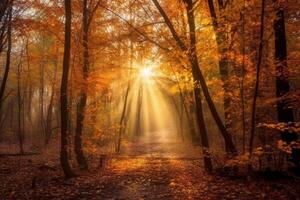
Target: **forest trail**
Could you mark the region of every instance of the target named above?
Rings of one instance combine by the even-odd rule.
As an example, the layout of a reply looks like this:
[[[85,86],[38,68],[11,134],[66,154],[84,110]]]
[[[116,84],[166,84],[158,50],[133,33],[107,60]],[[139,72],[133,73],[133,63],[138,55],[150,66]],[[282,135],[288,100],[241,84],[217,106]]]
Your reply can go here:
[[[145,133],[140,139],[135,142],[129,144],[124,147],[119,157],[132,157],[130,158],[137,157],[145,158],[166,159],[178,158],[187,159],[201,159],[201,152],[199,147],[191,144],[190,142],[185,142],[182,138],[181,140],[179,135],[175,135],[175,130],[171,129],[162,129],[164,130],[153,131]]]
[[[162,131],[156,132],[150,132],[147,137],[142,137],[139,141],[124,148],[123,153],[117,157],[112,159],[105,168],[105,171],[115,174],[116,178],[114,184],[108,184],[109,189],[104,191],[115,191],[114,195],[109,192],[105,198],[112,199],[188,199],[193,197],[193,194],[190,194],[191,190],[185,187],[192,188],[194,184],[198,181],[192,177],[194,172],[188,168],[191,168],[190,164],[199,166],[201,163],[201,158],[199,154],[199,148],[193,146],[189,143],[183,143],[182,141],[175,139],[169,139],[174,137],[166,137],[168,132],[166,129],[163,134]]]
[[[205,200],[214,199],[295,199],[295,193],[296,189],[285,184],[285,180],[280,184],[265,180],[248,181],[240,178],[231,178],[214,175],[208,175],[204,172],[199,147],[174,139],[170,140],[168,136],[167,132],[151,132],[145,137],[133,144],[129,144],[124,147],[120,155],[107,158],[104,166],[101,170],[96,166],[91,166],[90,172],[86,173],[77,171],[81,176],[68,180],[64,179],[58,161],[43,160],[42,156],[35,156],[15,158],[9,157],[4,157],[0,158],[0,175],[1,183],[0,199],[41,199],[45,200],[49,199],[96,200],[115,200],[168,199],[201,199]],[[40,177],[35,180],[34,188],[32,182],[34,177]],[[43,167],[45,163],[52,166],[48,168]]]

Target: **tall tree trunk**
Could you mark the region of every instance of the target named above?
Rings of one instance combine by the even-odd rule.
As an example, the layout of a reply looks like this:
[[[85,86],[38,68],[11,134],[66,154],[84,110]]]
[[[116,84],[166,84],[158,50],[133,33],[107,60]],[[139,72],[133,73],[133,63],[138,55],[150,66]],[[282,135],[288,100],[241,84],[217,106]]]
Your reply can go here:
[[[246,52],[245,35],[245,18],[246,4],[246,0],[243,0],[243,9],[241,13],[242,27],[242,67],[241,73],[240,90],[241,103],[242,115],[241,113],[242,117],[242,145],[243,153],[247,152],[246,151],[246,125],[245,106],[245,98],[244,91],[245,73],[245,56]]]
[[[3,49],[6,42],[6,37],[8,35],[4,33],[8,30],[7,29],[8,23],[10,23],[9,20],[9,15],[10,10],[13,0],[1,0],[0,3],[0,55],[3,51]]]
[[[27,65],[27,70],[28,74],[27,79],[27,101],[26,112],[27,120],[33,129],[32,115],[32,112],[31,107],[32,103],[33,91],[32,86],[31,73],[30,64],[29,47],[29,39],[27,39],[26,42],[26,49]],[[25,107],[24,110],[25,112]]]
[[[17,89],[18,113],[18,136],[19,142],[20,154],[24,154],[24,137],[22,127],[22,107],[21,90],[20,82],[21,76],[21,60],[17,67]],[[22,59],[21,57],[20,59]]]
[[[10,69],[11,59],[12,39],[12,19],[13,5],[13,1],[11,1],[9,9],[9,15],[7,33],[7,48],[6,59],[5,70],[2,81],[0,89],[0,111],[1,113],[2,106],[4,99],[4,94],[6,86],[6,83],[8,78],[8,74]]]
[[[208,172],[212,172],[212,163],[209,152],[209,144],[207,134],[207,132],[204,119],[203,112],[201,97],[201,92],[199,86],[198,87],[200,76],[199,78],[199,74],[200,68],[199,70],[198,62],[196,42],[196,34],[195,21],[193,8],[193,4],[192,0],[186,0],[187,6],[187,12],[190,37],[190,51],[189,53],[190,61],[192,64],[192,69],[194,81],[195,81],[194,92],[196,102],[197,118],[199,126],[200,134],[201,138],[203,155],[204,159],[204,166],[206,171]]]
[[[276,77],[276,95],[278,99],[277,108],[278,121],[285,123],[292,122],[294,121],[293,112],[292,108],[290,108],[285,98],[290,91],[290,87],[288,77],[287,53],[286,41],[285,24],[284,13],[284,9],[281,5],[276,5],[280,3],[276,0],[274,0],[275,6],[276,18],[275,18],[273,27],[275,36],[275,52],[276,72],[277,76]],[[284,130],[281,134],[282,140],[288,143],[297,140],[297,133],[292,133]]]
[[[231,95],[229,95],[231,91],[230,89],[228,77],[229,75],[229,69],[228,52],[227,46],[228,42],[228,38],[225,31],[226,31],[225,23],[223,20],[220,24],[218,21],[213,0],[208,0],[209,9],[213,24],[213,28],[216,36],[216,40],[220,56],[219,61],[219,69],[221,80],[223,85],[222,85],[224,93],[224,97],[223,104],[224,108],[225,124],[226,129],[229,130],[232,126],[230,114]],[[224,11],[224,9],[223,0],[218,0],[218,4],[220,12]]]
[[[83,65],[82,69],[83,77],[83,86],[81,87],[80,98],[78,105],[77,112],[76,132],[75,133],[75,149],[76,159],[81,169],[87,169],[88,165],[82,149],[82,133],[84,120],[85,116],[85,112],[87,99],[87,86],[89,66],[89,60],[88,39],[88,33],[89,29],[88,20],[89,13],[88,8],[88,0],[83,0],[83,36],[82,40],[83,50]]]
[[[256,67],[256,74],[255,81],[253,98],[252,105],[251,121],[250,132],[249,151],[250,155],[252,154],[253,148],[254,138],[255,134],[256,122],[256,104],[258,93],[259,85],[260,71],[262,60],[263,49],[264,41],[263,42],[264,36],[264,27],[265,7],[265,0],[262,0],[261,7],[261,11],[260,30],[260,37],[258,53],[258,59]]]
[[[69,134],[68,135],[69,142],[70,144],[68,145],[73,146],[74,144],[74,139],[73,141],[74,136],[73,131],[75,131],[74,128],[74,123],[76,127],[76,121],[77,119],[75,117],[75,123],[74,120],[72,117],[74,115],[74,111],[73,107],[74,101],[75,103],[74,93],[72,89],[74,88],[75,82],[74,78],[76,73],[75,68],[75,64],[78,52],[74,52],[74,54],[72,54],[72,58],[70,59],[72,64],[71,66],[70,64],[70,71],[68,88],[69,88],[67,92],[68,92],[68,107],[69,111],[68,116],[69,117],[68,124],[68,130]],[[72,159],[73,157],[73,148],[68,148],[69,154],[69,159]],[[77,106],[75,110],[75,116],[77,111]]]
[[[70,61],[71,39],[71,27],[72,17],[71,0],[66,0],[64,1],[65,5],[65,40],[64,49],[63,66],[63,70],[61,84],[61,92],[60,96],[61,102],[61,146],[60,159],[61,165],[65,175],[67,178],[71,178],[75,176],[75,175],[71,168],[69,163],[68,148],[68,99],[67,95],[68,83],[68,78],[70,65]]]

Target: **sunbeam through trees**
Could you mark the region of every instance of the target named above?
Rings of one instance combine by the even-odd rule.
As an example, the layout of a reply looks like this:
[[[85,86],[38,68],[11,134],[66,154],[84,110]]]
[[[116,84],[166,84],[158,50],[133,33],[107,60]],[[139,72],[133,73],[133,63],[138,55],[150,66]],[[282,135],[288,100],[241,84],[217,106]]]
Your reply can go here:
[[[300,199],[300,68],[300,0],[74,0],[0,0],[0,200],[21,199],[182,199],[252,199]]]

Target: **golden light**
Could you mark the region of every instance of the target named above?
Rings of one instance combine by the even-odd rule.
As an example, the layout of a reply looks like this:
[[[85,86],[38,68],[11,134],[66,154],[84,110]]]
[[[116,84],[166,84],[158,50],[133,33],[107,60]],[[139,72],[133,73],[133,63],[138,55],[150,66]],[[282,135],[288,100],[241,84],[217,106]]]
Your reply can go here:
[[[153,72],[152,68],[148,67],[144,68],[140,71],[140,76],[143,78],[149,78],[154,76],[154,72]]]

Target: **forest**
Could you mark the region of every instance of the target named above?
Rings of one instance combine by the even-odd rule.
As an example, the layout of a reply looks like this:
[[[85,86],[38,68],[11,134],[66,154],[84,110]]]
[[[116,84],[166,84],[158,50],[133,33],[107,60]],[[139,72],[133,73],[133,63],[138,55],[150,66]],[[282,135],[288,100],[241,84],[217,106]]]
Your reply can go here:
[[[234,199],[240,200],[269,199],[300,200],[300,0],[0,0],[0,200],[45,200],[130,199],[134,200],[153,199],[201,199],[205,200]]]

